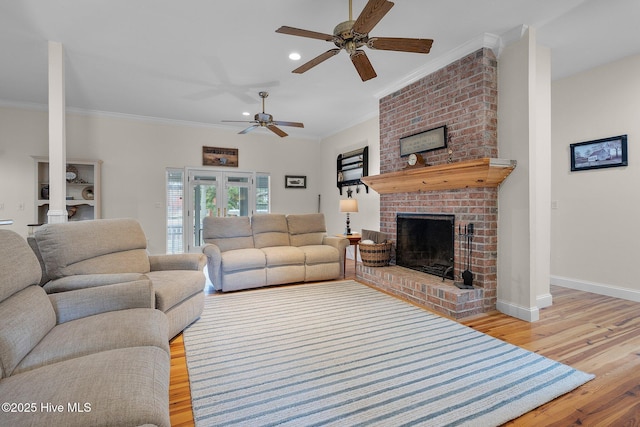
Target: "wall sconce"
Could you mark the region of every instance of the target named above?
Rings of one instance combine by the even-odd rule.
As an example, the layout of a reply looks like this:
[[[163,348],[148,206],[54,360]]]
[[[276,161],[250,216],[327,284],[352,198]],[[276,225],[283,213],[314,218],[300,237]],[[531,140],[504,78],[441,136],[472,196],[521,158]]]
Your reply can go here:
[[[350,227],[350,213],[358,212],[358,204],[356,199],[349,198],[340,200],[340,205],[339,209],[341,213],[346,213],[346,224],[345,235],[351,235],[352,233]]]

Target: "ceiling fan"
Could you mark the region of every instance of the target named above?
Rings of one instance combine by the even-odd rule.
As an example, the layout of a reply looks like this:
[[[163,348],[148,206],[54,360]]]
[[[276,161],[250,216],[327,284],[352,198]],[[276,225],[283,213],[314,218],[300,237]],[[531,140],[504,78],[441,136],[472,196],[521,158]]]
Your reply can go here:
[[[268,129],[281,137],[285,137],[289,135],[277,126],[289,126],[303,128],[304,126],[302,122],[278,121],[273,120],[273,115],[265,113],[265,99],[270,94],[264,90],[258,93],[262,100],[262,113],[255,114],[253,121],[222,120],[222,122],[231,122],[252,123],[252,125],[238,133],[241,134],[245,134],[259,127],[264,127]]]
[[[376,77],[377,75],[365,52],[359,48],[365,45],[372,49],[387,50],[428,54],[434,41],[430,39],[400,38],[380,37],[369,37],[369,33],[394,5],[394,3],[386,0],[369,0],[363,10],[355,21],[352,18],[352,0],[349,0],[349,20],[341,23],[335,27],[332,35],[285,26],[280,27],[276,32],[291,35],[318,39],[332,42],[338,47],[329,50],[292,71],[294,73],[301,74],[339,53],[343,48],[349,55],[363,82]]]

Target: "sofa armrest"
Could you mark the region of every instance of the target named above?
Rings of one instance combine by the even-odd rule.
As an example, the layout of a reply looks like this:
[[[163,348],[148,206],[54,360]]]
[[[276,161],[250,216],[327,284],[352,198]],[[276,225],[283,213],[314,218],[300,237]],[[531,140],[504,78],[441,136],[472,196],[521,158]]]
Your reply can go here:
[[[154,255],[150,255],[149,258],[151,271],[182,270],[191,270],[202,271],[206,264],[206,258],[203,254],[191,253],[185,254],[176,254]]]
[[[88,274],[68,276],[50,281],[44,285],[45,291],[49,294],[71,291],[120,283],[130,282],[147,279],[145,275],[140,273],[111,273],[109,274]]]
[[[332,246],[341,251],[344,252],[344,249],[348,247],[350,244],[349,240],[346,238],[334,236],[325,236],[323,239],[323,244]]]
[[[341,265],[344,265],[345,249],[350,245],[350,241],[346,238],[334,236],[324,236],[323,241],[323,245],[329,245],[334,247],[338,250],[340,257],[340,261]]]
[[[155,295],[151,282],[147,279],[131,282],[114,284],[59,293],[48,295],[54,308],[58,324],[101,313],[112,311],[136,308],[155,308]]]
[[[221,290],[222,288],[221,256],[221,252],[218,246],[214,244],[206,244],[203,248],[203,253],[206,257],[207,261],[207,267],[210,280],[216,290]]]

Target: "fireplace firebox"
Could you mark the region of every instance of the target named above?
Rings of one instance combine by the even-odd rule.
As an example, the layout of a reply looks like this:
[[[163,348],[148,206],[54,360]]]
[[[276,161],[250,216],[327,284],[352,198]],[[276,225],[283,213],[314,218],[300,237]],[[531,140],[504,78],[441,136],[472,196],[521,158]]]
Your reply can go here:
[[[404,267],[445,278],[454,280],[454,255],[455,229],[454,225],[455,215],[437,214],[397,213],[396,265]]]

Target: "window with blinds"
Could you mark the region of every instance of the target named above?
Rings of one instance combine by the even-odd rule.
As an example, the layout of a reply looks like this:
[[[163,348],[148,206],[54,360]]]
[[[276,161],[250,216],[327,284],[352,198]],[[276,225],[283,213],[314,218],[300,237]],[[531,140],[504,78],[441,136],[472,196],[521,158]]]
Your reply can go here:
[[[270,176],[267,174],[256,173],[256,214],[266,213],[270,213]]]
[[[184,190],[184,170],[180,169],[167,169],[167,226],[167,253],[172,254],[183,253],[183,212]]]

